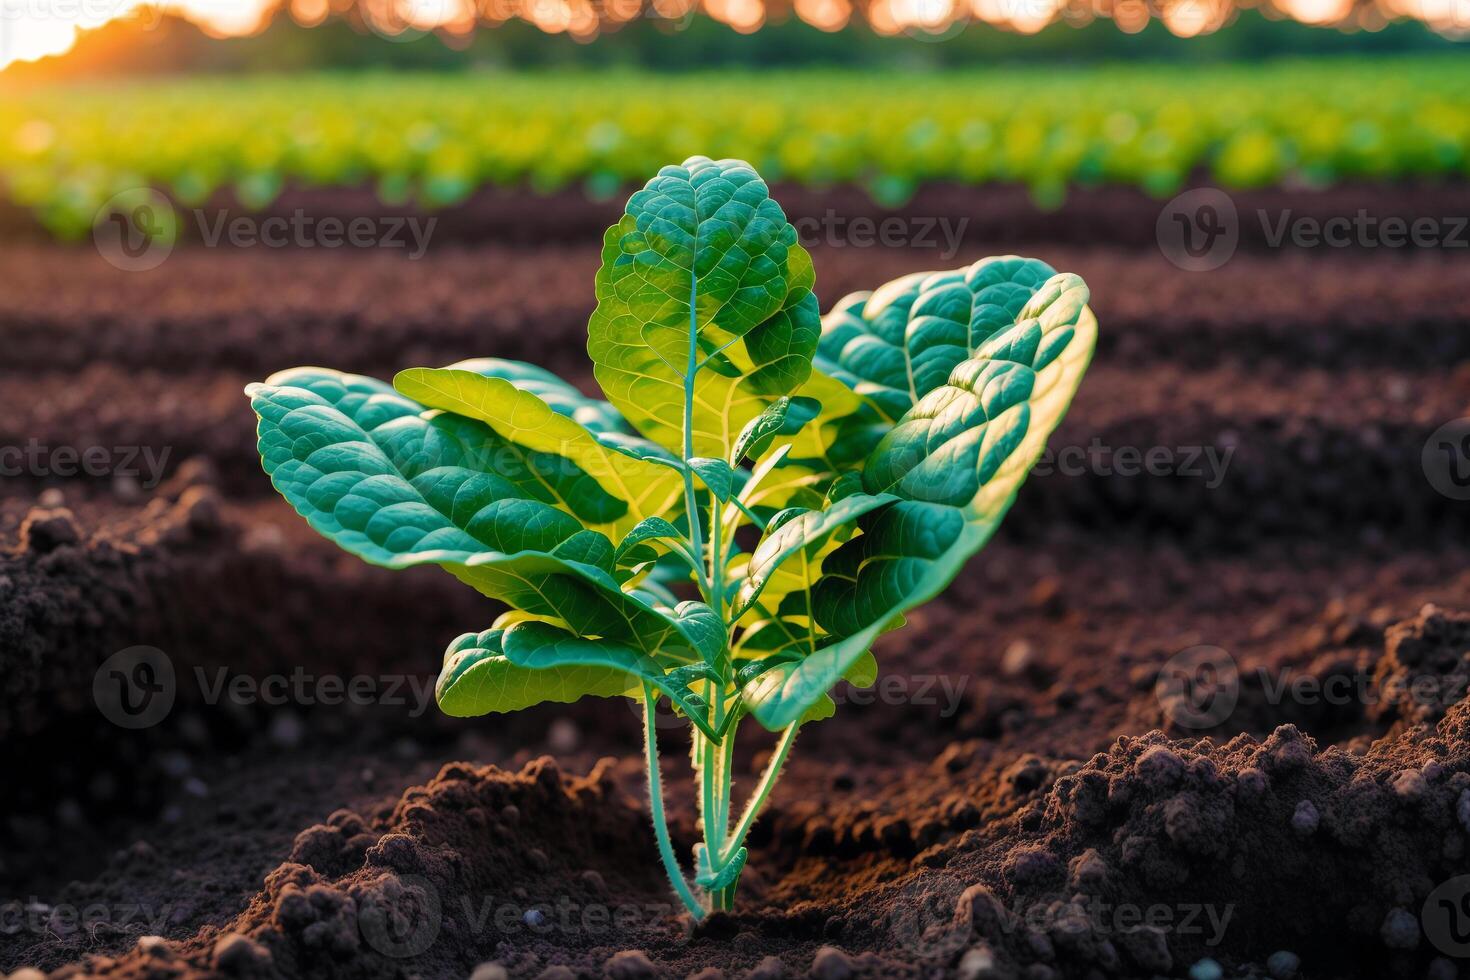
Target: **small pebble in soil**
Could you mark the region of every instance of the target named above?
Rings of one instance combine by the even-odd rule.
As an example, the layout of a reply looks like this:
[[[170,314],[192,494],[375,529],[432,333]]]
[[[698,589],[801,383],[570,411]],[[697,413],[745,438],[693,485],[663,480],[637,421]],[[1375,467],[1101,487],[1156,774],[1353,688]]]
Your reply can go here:
[[[813,960],[811,975],[815,980],[846,980],[854,974],[854,964],[850,957],[842,950],[829,946],[825,946],[818,950]]]
[[[1319,825],[1320,816],[1316,807],[1310,800],[1302,800],[1298,804],[1291,819],[1291,827],[1300,837],[1308,837],[1315,833]]]
[[[140,937],[137,942],[137,948],[146,955],[156,959],[172,959],[174,954],[172,948],[164,937],[152,935]]]
[[[1266,961],[1266,968],[1269,975],[1275,980],[1293,980],[1297,975],[1300,965],[1300,958],[1292,952],[1285,950],[1280,950],[1271,954]]]
[[[1183,760],[1177,753],[1165,746],[1157,745],[1145,751],[1136,764],[1136,771],[1146,786],[1158,790],[1167,788],[1179,780],[1184,774],[1185,765]]]
[[[265,968],[272,960],[271,954],[265,947],[244,935],[237,933],[231,933],[223,936],[215,943],[213,954],[213,961],[216,968],[224,973],[232,975],[247,975]]]
[[[580,743],[581,735],[577,725],[569,719],[563,718],[557,718],[549,727],[547,737],[548,748],[553,752],[559,754],[569,754],[575,752]]]
[[[956,975],[961,980],[995,980],[997,965],[994,953],[988,944],[981,943],[967,951],[959,962]]]
[[[1401,799],[1408,801],[1416,800],[1423,796],[1427,788],[1427,784],[1420,771],[1412,769],[1404,769],[1395,774],[1390,781],[1390,785],[1396,795]]]
[[[1459,972],[1455,964],[1445,957],[1436,957],[1430,964],[1425,975],[1425,980],[1458,980]]]
[[[1386,915],[1380,930],[1380,935],[1385,945],[1392,949],[1409,950],[1418,948],[1420,933],[1420,922],[1411,912],[1401,908],[1394,908]]]
[[[272,717],[269,729],[269,738],[272,744],[283,749],[293,749],[300,745],[305,735],[305,727],[301,720],[293,711],[280,711]]]
[[[1210,958],[1203,958],[1192,965],[1189,971],[1189,980],[1223,980],[1223,970],[1218,962]]]
[[[539,908],[530,908],[525,911],[522,917],[525,924],[534,929],[539,927],[545,923],[545,915]]]
[[[772,956],[765,956],[746,976],[746,980],[782,980],[785,975],[784,965],[778,957]]]
[[[605,975],[612,980],[648,980],[656,975],[655,969],[645,952],[638,950],[625,950],[614,954],[604,964]]]
[[[508,980],[509,975],[505,967],[494,961],[478,964],[471,974],[470,980]]]
[[[50,509],[34,508],[26,516],[21,525],[19,537],[22,549],[42,553],[49,552],[59,547],[73,545],[81,540],[81,532],[71,511],[61,508]]]
[[[1015,677],[1025,672],[1035,659],[1035,649],[1029,641],[1022,639],[1018,639],[1009,644],[1004,653],[1002,663],[1002,673],[1008,677]]]

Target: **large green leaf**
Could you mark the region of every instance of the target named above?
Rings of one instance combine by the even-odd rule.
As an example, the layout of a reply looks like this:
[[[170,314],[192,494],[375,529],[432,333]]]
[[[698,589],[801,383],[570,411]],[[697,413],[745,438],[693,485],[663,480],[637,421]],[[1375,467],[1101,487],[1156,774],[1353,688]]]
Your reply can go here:
[[[823,399],[821,378],[831,378],[850,389],[861,401],[843,404],[828,394],[824,416],[827,446],[822,456],[838,470],[859,463],[896,422],[924,395],[947,381],[953,368],[974,355],[988,338],[1013,325],[1025,304],[1056,271],[1040,260],[1015,256],[987,258],[959,270],[909,274],[870,292],[855,293],[838,302],[824,318],[813,377],[805,393]],[[796,452],[793,462],[807,454]]]
[[[1086,305],[1089,292],[1077,276],[1059,275],[1049,279],[1021,309],[1017,323],[982,342],[973,357],[954,366],[947,383],[925,394],[871,453],[863,468],[867,493],[892,493],[902,500],[864,513],[858,522],[862,532],[825,557],[812,597],[812,617],[827,638],[816,652],[797,662],[783,663],[759,675],[744,692],[755,716],[767,728],[780,729],[796,720],[858,661],[894,618],[936,596],[991,537],[1073,397],[1096,344],[1096,320]]]
[[[588,349],[598,381],[610,401],[642,434],[681,455],[727,459],[743,428],[777,398],[794,393],[807,380],[821,327],[810,258],[797,243],[796,233],[758,175],[746,162],[694,157],[677,166],[668,166],[629,200],[622,219],[607,231],[596,287],[598,303],[590,321]],[[691,451],[685,452],[686,380],[693,378]]]
[[[626,502],[626,510],[611,522],[591,527],[618,539],[644,518],[671,514],[682,500],[683,484],[678,472],[635,456],[628,450],[629,434],[619,431],[617,415],[609,404],[586,399],[551,373],[514,362],[479,360],[440,369],[416,368],[400,372],[393,381],[397,390],[427,407],[444,410],[484,422],[507,441],[540,454],[539,461],[569,466],[589,477],[588,486]]]
[[[571,703],[585,696],[641,696],[642,685],[620,668],[604,665],[564,664],[547,667],[528,667],[515,664],[505,656],[503,644],[504,629],[497,628],[477,633],[466,633],[448,646],[436,688],[436,699],[444,713],[457,717],[473,717],[489,713],[508,713],[546,702]]]
[[[625,513],[627,504],[601,490],[575,464],[495,466],[502,457],[530,461],[529,450],[509,441],[481,422],[444,413],[432,413],[377,380],[319,369],[295,369],[246,389],[259,418],[258,437],[264,467],[278,490],[314,529],[365,560],[393,568],[436,563],[487,595],[536,616],[559,619],[580,635],[613,637],[650,652],[668,646],[695,648],[671,614],[640,596],[622,591],[613,573],[613,545],[603,534],[582,527],[612,523]]]
[[[608,669],[620,671],[629,682],[647,682],[669,698],[697,727],[719,742],[719,736],[708,724],[709,705],[703,696],[691,690],[687,676],[696,676],[667,671],[659,659],[628,646],[605,640],[582,638],[548,623],[531,621],[515,624],[506,631],[503,641],[504,656],[516,666],[539,671],[568,668],[589,669]]]

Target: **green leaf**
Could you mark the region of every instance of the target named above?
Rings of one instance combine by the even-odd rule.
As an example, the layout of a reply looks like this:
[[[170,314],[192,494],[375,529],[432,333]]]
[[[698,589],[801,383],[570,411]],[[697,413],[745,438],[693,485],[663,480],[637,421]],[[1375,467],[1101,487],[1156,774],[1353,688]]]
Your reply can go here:
[[[549,623],[530,621],[516,624],[506,631],[502,641],[505,656],[514,666],[540,671],[568,668],[589,669],[609,669],[623,672],[628,681],[648,682],[669,698],[702,731],[717,742],[720,738],[704,716],[710,710],[707,701],[690,690],[687,680],[669,678],[661,664],[653,657],[627,646],[605,640],[578,637]]]
[[[694,848],[696,863],[696,883],[709,892],[719,891],[737,880],[748,858],[748,849],[742,846],[728,859],[724,867],[717,872],[711,867],[709,852],[704,843],[697,843]]]
[[[834,638],[798,663],[781,664],[757,677],[743,693],[760,723],[774,731],[795,721],[869,650],[874,640],[905,612],[936,596],[993,534],[1072,399],[1096,344],[1096,320],[1086,305],[1089,292],[1078,277],[1064,274],[1051,278],[1021,309],[1017,323],[982,342],[974,357],[956,365],[947,383],[924,396],[877,446],[863,468],[868,493],[891,492],[903,500],[867,512],[858,520],[861,532],[827,556],[812,595],[812,615],[820,629]]]
[[[455,717],[473,717],[489,713],[509,713],[546,702],[571,703],[585,696],[612,697],[641,695],[641,684],[631,681],[624,670],[608,666],[563,665],[547,669],[530,668],[514,664],[505,656],[502,642],[505,630],[497,628],[477,633],[465,633],[448,646],[436,688],[436,701],[445,713]]]
[[[673,525],[662,517],[647,517],[634,526],[618,545],[613,560],[615,565],[623,565],[634,551],[644,550],[638,547],[646,542],[657,540],[668,540],[682,546],[684,539],[683,534]]]
[[[824,318],[818,358],[822,369],[869,400],[887,421],[895,422],[928,392],[945,383],[954,367],[973,356],[990,336],[1011,326],[1035,292],[1057,272],[1041,260],[1010,256],[983,259],[964,269],[937,273],[916,273],[899,278],[870,293],[849,296]]]
[[[821,545],[836,531],[855,522],[862,515],[900,499],[891,495],[853,494],[833,504],[825,510],[791,514],[785,511],[773,518],[772,528],[757,546],[748,564],[732,612],[737,617],[750,608],[759,597],[778,568],[796,552]]]
[[[953,368],[976,353],[986,339],[1014,324],[1024,305],[1056,271],[1040,260],[1011,256],[984,259],[960,270],[909,274],[868,293],[855,293],[843,299],[823,318],[823,331],[811,378],[803,392],[823,400],[823,448],[817,455],[838,472],[858,464],[904,414],[928,392],[946,382]],[[857,400],[841,402],[826,385],[849,388]],[[793,453],[793,462],[813,454],[807,449]]]
[[[632,454],[627,444],[633,439],[611,427],[617,420],[611,406],[584,398],[547,371],[528,377],[525,369],[509,370],[516,362],[477,361],[442,369],[416,368],[401,372],[394,378],[397,390],[422,404],[483,422],[502,437],[586,475],[594,487],[625,502],[626,511],[615,520],[596,528],[618,538],[645,517],[671,513],[682,499],[682,482],[675,471]],[[550,395],[554,401],[544,401],[542,394]],[[499,370],[501,375],[480,373]]]
[[[681,455],[728,459],[738,434],[775,399],[795,392],[808,378],[821,326],[810,259],[797,242],[797,234],[754,170],[744,162],[693,157],[680,166],[668,166],[629,200],[622,220],[607,231],[596,287],[598,304],[590,321],[588,349],[598,382],[612,404],[646,437]],[[691,452],[684,454],[685,379],[695,386]]]
[[[700,601],[689,600],[679,603],[675,610],[675,616],[683,634],[692,641],[694,649],[707,664],[715,664],[723,658],[726,650],[727,632],[723,621],[708,604]]]
[[[729,463],[722,459],[695,457],[688,461],[689,468],[697,474],[716,499],[722,502],[730,500],[734,490],[735,474]]]
[[[731,465],[738,465],[742,459],[749,457],[757,459],[763,455],[777,435],[795,435],[806,423],[820,415],[822,405],[815,399],[807,397],[782,397],[770,405],[741,431],[730,457]]]
[[[525,459],[526,449],[508,441],[481,422],[448,414],[428,414],[421,406],[376,380],[317,369],[296,369],[246,389],[259,416],[258,435],[264,468],[287,501],[320,533],[371,563],[397,568],[436,563],[487,595],[536,616],[557,618],[581,635],[611,636],[649,652],[666,645],[693,646],[671,617],[636,595],[623,592],[612,573],[613,547],[605,536],[581,524],[611,524],[627,505],[603,492],[582,471],[565,461],[548,472],[537,466],[495,466],[496,473],[480,471],[487,461]]]

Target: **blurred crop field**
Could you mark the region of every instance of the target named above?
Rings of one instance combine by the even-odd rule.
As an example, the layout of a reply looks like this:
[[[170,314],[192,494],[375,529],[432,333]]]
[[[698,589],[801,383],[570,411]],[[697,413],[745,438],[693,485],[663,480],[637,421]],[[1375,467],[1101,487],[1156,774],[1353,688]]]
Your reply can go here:
[[[829,70],[721,71],[674,75],[613,71],[455,74],[311,74],[17,86],[0,100],[0,184],[12,202],[32,211],[51,232],[66,239],[86,235],[103,203],[122,191],[153,185],[188,207],[226,189],[246,208],[265,208],[285,187],[372,187],[383,201],[435,208],[454,206],[485,185],[546,193],[571,188],[605,200],[691,153],[751,160],[767,180],[821,187],[857,184],[881,205],[899,206],[927,182],[1024,184],[1039,208],[1056,207],[1076,186],[1125,185],[1166,197],[1195,177],[1234,189],[1274,186],[1318,188],[1345,181],[1453,181],[1470,174],[1470,61],[1456,54],[1409,57],[1281,60],[1259,65],[1036,67],[926,72]]]
[[[1412,931],[1431,885],[1470,878],[1470,543],[1470,59],[1446,37],[1416,54],[1367,52],[1413,25],[1361,33],[1351,53],[1193,62],[1167,37],[1170,61],[1074,59],[1085,45],[1165,44],[1102,24],[1023,37],[976,24],[947,44],[774,24],[747,38],[701,15],[680,35],[628,29],[585,44],[510,22],[447,41],[392,42],[336,13],[319,27],[292,13],[250,37],[190,36],[168,49],[150,26],[102,37],[75,62],[0,75],[0,749],[11,760],[0,812],[0,969],[119,979],[273,976],[286,980],[610,976],[614,957],[638,951],[653,977],[1214,977],[1470,977],[1470,962]],[[605,230],[657,170],[695,154],[750,160],[810,251],[822,313],[902,277],[1022,253],[1085,279],[1100,326],[1096,358],[1069,414],[989,549],[876,653],[884,678],[914,691],[889,701],[843,688],[843,710],[807,731],[750,845],[750,880],[733,915],[702,931],[660,913],[616,933],[499,931],[480,899],[510,896],[526,910],[564,900],[658,908],[670,898],[651,851],[638,719],[621,702],[596,698],[470,721],[442,716],[432,697],[446,642],[494,622],[501,608],[431,568],[396,575],[348,557],[293,514],[263,471],[246,385],[304,363],[375,377],[484,355],[536,362],[595,396],[586,347]],[[1219,944],[1187,932],[1032,931],[1025,914],[1087,897],[1139,909],[1208,905],[1236,916]],[[163,651],[178,677],[177,701],[161,723],[126,731],[100,708],[95,680],[111,655],[143,645]],[[421,701],[234,703],[195,678],[276,676],[399,678]],[[443,891],[444,931],[420,957],[385,949],[349,910],[370,901],[403,919],[418,875]],[[1183,653],[1223,651],[1235,684],[1224,714],[1195,721],[1163,684]],[[52,912],[96,906],[164,910],[159,920],[58,932]],[[1228,43],[1347,35],[1250,11]],[[1383,696],[1412,673],[1458,691],[1452,704],[1415,706]],[[156,72],[83,73],[89,52],[143,66],[159,49],[175,52]],[[696,835],[692,797],[675,799],[674,843],[687,855]],[[1294,700],[1295,681],[1369,692],[1340,702]],[[979,936],[992,905],[1025,927]],[[815,969],[825,946],[851,956],[848,973]],[[724,63],[690,71],[716,30]],[[955,693],[943,711],[916,696],[920,685]],[[297,915],[301,889],[337,918]],[[747,41],[775,61],[733,64]],[[1385,241],[1386,222],[1433,233]],[[807,47],[847,58],[841,65],[801,60]],[[42,923],[7,932],[11,907]],[[1327,243],[1321,228],[1343,221],[1347,244]],[[1045,44],[1050,58],[993,60]],[[890,41],[908,49],[861,64]]]

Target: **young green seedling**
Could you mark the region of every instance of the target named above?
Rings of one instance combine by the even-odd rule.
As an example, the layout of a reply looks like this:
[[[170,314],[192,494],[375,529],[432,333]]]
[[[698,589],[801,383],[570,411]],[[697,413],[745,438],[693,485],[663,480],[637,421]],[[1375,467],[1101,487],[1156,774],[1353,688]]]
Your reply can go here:
[[[451,715],[472,716],[597,695],[642,703],[653,831],[669,881],[694,918],[731,906],[746,857],[745,838],[771,794],[800,726],[832,715],[834,684],[874,682],[873,642],[911,609],[936,596],[991,536],[1070,402],[1093,351],[1096,329],[1083,281],[1034,259],[998,257],[950,272],[911,275],[842,301],[821,319],[810,260],[768,189],[748,163],[699,157],[665,168],[627,203],[624,216],[605,236],[587,348],[606,401],[593,400],[546,370],[495,358],[403,371],[389,384],[318,368],[296,368],[249,387],[264,466],[277,489],[315,529],[369,562],[395,568],[434,563],[509,609],[488,629],[451,642],[436,689],[440,706]],[[703,841],[694,848],[692,883],[671,844],[662,797],[654,710],[663,698],[690,726]],[[735,731],[746,717],[780,735],[764,773],[736,818],[731,779]],[[751,525],[760,535],[751,554],[738,546],[736,532]]]

